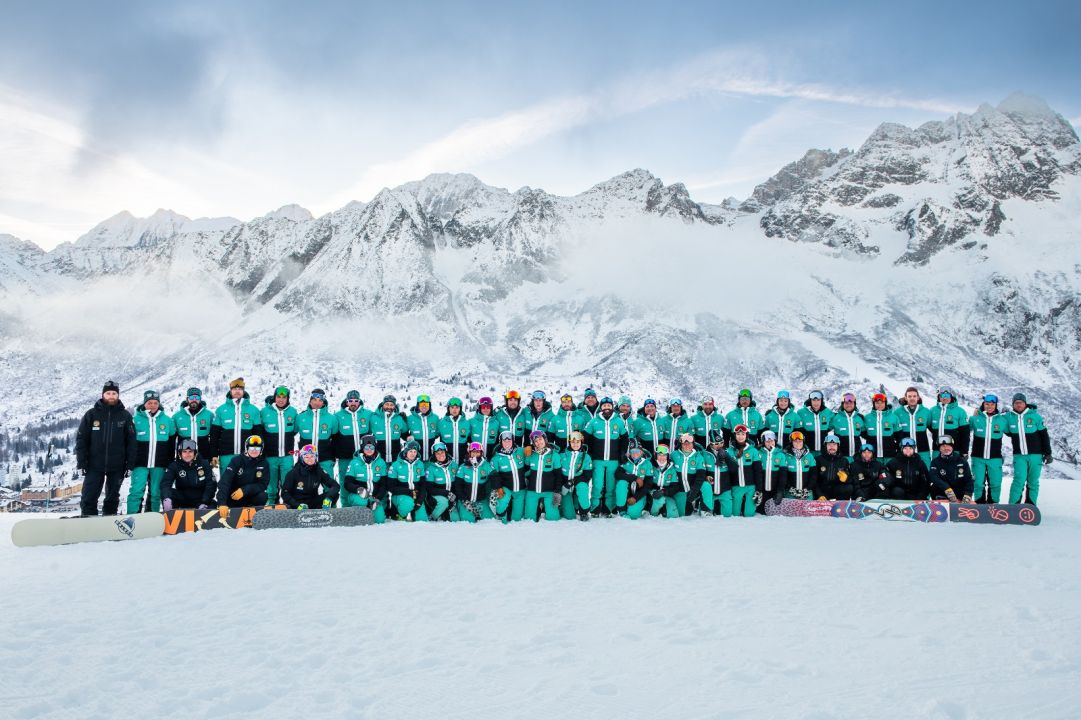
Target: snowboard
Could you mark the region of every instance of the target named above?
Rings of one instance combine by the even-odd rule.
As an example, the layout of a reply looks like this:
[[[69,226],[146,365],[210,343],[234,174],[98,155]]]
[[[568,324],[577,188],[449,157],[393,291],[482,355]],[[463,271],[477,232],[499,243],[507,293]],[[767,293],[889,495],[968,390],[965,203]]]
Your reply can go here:
[[[1040,511],[1036,506],[1027,504],[986,504],[964,503],[949,503],[949,515],[952,522],[1005,525],[1039,525],[1042,519]]]
[[[252,527],[257,530],[283,528],[309,528],[371,525],[374,521],[372,510],[367,507],[349,507],[347,508],[321,508],[302,510],[282,509],[284,510],[272,509],[262,510],[255,514],[252,520]]]
[[[804,517],[831,516],[833,503],[826,501],[805,500],[790,498],[784,498],[778,507],[771,499],[764,502],[766,516]]]
[[[162,514],[153,512],[128,515],[42,519],[28,519],[17,522],[12,528],[11,538],[14,545],[20,547],[59,545],[86,542],[131,540],[148,538],[162,535],[164,530],[164,518]]]
[[[836,501],[832,503],[831,517],[858,519],[869,517],[876,517],[891,521],[923,522],[928,523],[945,523],[951,518],[945,506],[940,503],[925,501],[915,501],[909,502],[899,501],[869,500],[860,502],[854,501]]]
[[[175,510],[163,513],[164,517],[164,535],[172,535],[221,528],[238,529],[251,527],[253,518],[256,513],[263,510],[263,506],[257,507],[230,508],[224,519],[216,507],[208,508],[203,510],[189,509]],[[278,509],[284,509],[284,505],[272,506]]]

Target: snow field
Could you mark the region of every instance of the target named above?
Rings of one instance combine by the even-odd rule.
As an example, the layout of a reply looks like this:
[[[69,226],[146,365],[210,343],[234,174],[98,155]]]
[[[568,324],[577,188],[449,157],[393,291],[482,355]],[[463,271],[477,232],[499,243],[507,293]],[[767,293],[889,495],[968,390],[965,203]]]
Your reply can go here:
[[[7,718],[203,717],[228,718],[504,718],[923,717],[956,718],[1076,717],[1081,650],[1080,576],[1081,484],[1046,479],[1042,488],[1044,524],[1035,528],[788,518],[650,520],[499,524],[404,524],[348,529],[212,532],[132,542],[21,549],[10,546],[10,525],[26,516],[0,515],[0,566],[8,624],[0,644],[0,716]]]

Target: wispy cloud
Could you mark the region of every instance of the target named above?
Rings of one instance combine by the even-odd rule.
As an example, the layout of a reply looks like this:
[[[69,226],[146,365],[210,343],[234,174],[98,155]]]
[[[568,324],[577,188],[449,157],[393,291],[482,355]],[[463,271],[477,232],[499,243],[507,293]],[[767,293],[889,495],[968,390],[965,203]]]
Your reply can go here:
[[[963,104],[935,98],[924,98],[819,84],[790,82],[779,78],[765,55],[746,51],[725,51],[706,54],[679,66],[621,80],[588,94],[553,99],[491,117],[473,119],[397,160],[370,165],[357,184],[328,201],[324,209],[329,210],[355,199],[367,199],[384,187],[392,186],[436,172],[459,171],[504,156],[555,134],[597,122],[607,121],[698,95],[724,95],[817,101],[869,108],[916,110],[936,114],[949,114],[972,109]]]

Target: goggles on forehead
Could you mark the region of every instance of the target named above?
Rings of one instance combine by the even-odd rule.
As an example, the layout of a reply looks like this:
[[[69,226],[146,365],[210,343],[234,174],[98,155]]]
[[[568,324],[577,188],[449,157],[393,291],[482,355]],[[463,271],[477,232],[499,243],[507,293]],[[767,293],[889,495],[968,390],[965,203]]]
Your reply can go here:
[[[544,391],[537,390],[532,393],[532,399],[544,400],[546,399],[546,395]]]
[[[520,393],[515,390],[510,390],[505,393],[505,399],[520,399],[521,397]]]

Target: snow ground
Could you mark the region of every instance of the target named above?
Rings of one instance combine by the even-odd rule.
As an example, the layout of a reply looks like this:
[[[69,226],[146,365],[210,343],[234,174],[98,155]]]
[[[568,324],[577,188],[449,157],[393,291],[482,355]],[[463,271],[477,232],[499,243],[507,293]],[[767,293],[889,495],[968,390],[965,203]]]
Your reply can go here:
[[[22,549],[10,545],[10,527],[19,515],[0,515],[0,563],[6,624],[0,645],[0,717],[9,718],[211,717],[220,718],[637,718],[790,717],[1073,718],[1081,701],[1081,562],[1081,483],[1047,479],[1042,492],[1044,523],[1038,528],[780,518],[562,522],[550,524],[401,524],[351,529],[214,532],[133,542]]]

